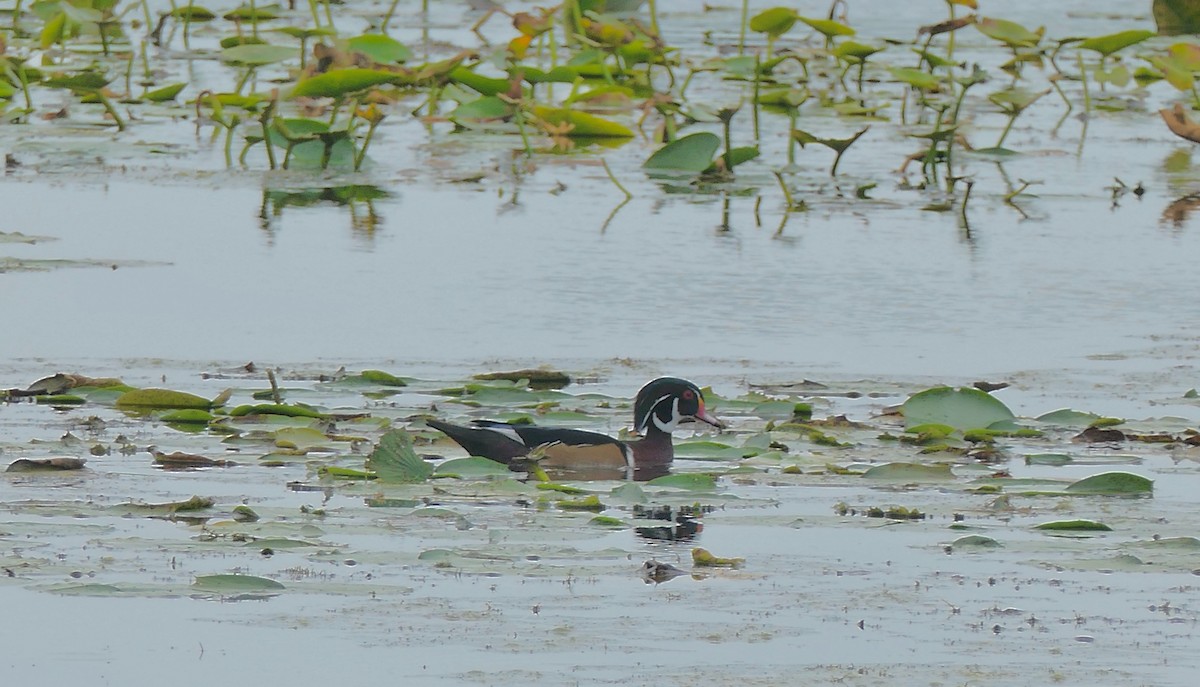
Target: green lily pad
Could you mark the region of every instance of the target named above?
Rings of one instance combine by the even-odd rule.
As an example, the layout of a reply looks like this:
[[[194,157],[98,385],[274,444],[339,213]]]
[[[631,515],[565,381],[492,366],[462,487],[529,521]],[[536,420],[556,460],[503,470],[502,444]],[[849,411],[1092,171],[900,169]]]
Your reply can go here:
[[[833,20],[818,18],[811,18],[800,16],[799,20],[810,26],[812,28],[828,38],[835,36],[852,36],[856,34],[856,30],[849,26]]]
[[[1131,473],[1119,471],[1113,471],[1090,476],[1068,485],[1064,490],[1068,493],[1073,494],[1096,495],[1134,495],[1151,494],[1153,490],[1153,480]]]
[[[198,575],[193,583],[193,587],[199,590],[209,592],[226,593],[278,592],[285,589],[284,585],[278,581],[267,578],[250,575],[230,574],[216,574],[212,575]]]
[[[139,389],[127,392],[117,398],[116,403],[117,408],[170,408],[207,410],[213,406],[211,400],[189,393],[163,389],[152,389]]]
[[[174,100],[178,95],[187,85],[185,82],[179,82],[153,90],[146,92],[142,97],[151,102],[164,102]]]
[[[698,132],[675,140],[656,151],[642,165],[644,169],[662,171],[686,172],[696,174],[702,173],[712,165],[713,158],[721,144],[720,138],[714,134],[706,132]]]
[[[1133,45],[1137,44],[1157,35],[1155,32],[1147,30],[1127,30],[1111,34],[1089,38],[1077,44],[1080,49],[1091,50],[1107,56]]]
[[[787,32],[800,18],[796,11],[790,8],[782,7],[774,7],[761,12],[750,18],[749,27],[754,32],[767,34],[773,38],[777,38]]]
[[[515,107],[496,96],[483,96],[474,100],[461,104],[448,114],[448,118],[459,123],[465,120],[486,121],[506,120],[515,113]]]
[[[433,467],[415,453],[409,433],[401,428],[384,434],[367,459],[366,464],[367,469],[375,473],[381,483],[410,483],[426,481],[433,473]]]
[[[1073,520],[1063,520],[1046,522],[1035,526],[1035,529],[1050,531],[1112,531],[1111,527],[1103,523],[1096,521],[1084,519],[1075,519]]]
[[[292,417],[317,418],[325,417],[322,413],[311,407],[304,405],[272,404],[245,404],[236,407],[229,411],[230,417],[240,417],[256,415],[276,415]]]
[[[411,50],[397,40],[382,34],[366,34],[349,39],[347,46],[350,51],[364,54],[373,61],[380,64],[392,64],[405,62],[413,56]]]
[[[370,383],[393,387],[403,387],[407,386],[407,382],[403,379],[387,372],[379,370],[363,370],[361,373],[362,380]]]
[[[933,90],[937,88],[941,85],[942,81],[938,76],[922,70],[905,67],[890,67],[889,72],[899,81],[922,90]]]
[[[1016,417],[1002,402],[987,393],[971,387],[954,388],[948,387],[937,387],[913,395],[900,408],[908,427],[931,423],[949,425],[961,430],[986,428],[997,422],[1011,421]]]
[[[1071,409],[1064,408],[1046,413],[1036,417],[1037,421],[1061,427],[1087,427],[1100,418],[1100,416],[1093,413],[1078,411]]]
[[[913,482],[954,479],[954,475],[949,464],[940,463],[932,464],[926,464],[903,462],[896,462],[874,466],[862,473],[862,477],[868,479]]]
[[[206,410],[196,409],[182,409],[163,414],[160,418],[163,422],[181,424],[206,424],[213,420],[213,415]]]
[[[437,476],[478,477],[507,476],[513,474],[507,466],[496,461],[476,456],[461,458],[456,458],[444,461],[436,467],[433,474]]]
[[[645,485],[653,487],[670,487],[693,491],[713,491],[716,487],[716,479],[711,475],[704,473],[682,473],[678,474],[666,475],[648,481]]]
[[[950,545],[954,548],[972,547],[977,548],[995,548],[1002,547],[1002,544],[993,538],[981,535],[967,535],[957,539]]]
[[[1011,48],[1024,47],[1029,48],[1036,47],[1041,40],[1043,31],[1036,32],[1030,31],[1019,24],[1008,20],[991,18],[980,18],[975,22],[975,26],[980,32],[989,37],[1004,43]]]

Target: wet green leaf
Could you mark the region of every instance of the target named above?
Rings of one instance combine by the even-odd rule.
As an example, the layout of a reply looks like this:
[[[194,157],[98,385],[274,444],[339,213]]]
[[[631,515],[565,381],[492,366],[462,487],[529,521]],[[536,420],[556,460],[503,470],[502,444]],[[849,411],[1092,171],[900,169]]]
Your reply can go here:
[[[278,581],[267,578],[250,575],[234,574],[197,575],[192,586],[205,592],[228,593],[275,592],[286,589],[284,585]]]
[[[714,156],[721,145],[721,139],[713,133],[699,132],[678,139],[664,146],[651,155],[643,164],[643,168],[650,170],[685,172],[699,174],[711,166]]]
[[[1062,520],[1046,522],[1035,526],[1035,529],[1051,531],[1112,531],[1111,527],[1103,523],[1096,521],[1084,519],[1075,519],[1073,520]]]
[[[963,548],[967,547],[978,548],[997,548],[1002,547],[1001,543],[990,537],[979,535],[967,535],[957,539],[950,545],[954,548]]]
[[[244,4],[222,15],[224,19],[231,21],[266,21],[278,18],[284,10],[279,4],[261,5]]]
[[[1132,473],[1117,471],[1113,471],[1090,476],[1075,482],[1067,486],[1065,492],[1072,494],[1101,495],[1136,495],[1151,494],[1153,490],[1153,480]]]
[[[92,70],[71,75],[57,75],[47,79],[44,83],[47,87],[68,89],[74,92],[84,93],[98,91],[108,84],[112,80],[101,74]]]
[[[151,102],[165,102],[175,99],[178,95],[187,85],[185,82],[179,82],[150,91],[146,92],[142,97]]]
[[[936,90],[941,84],[941,80],[938,76],[922,70],[904,67],[890,67],[889,72],[899,81],[922,90]]]
[[[1009,20],[990,18],[980,18],[975,23],[976,28],[982,33],[989,37],[1002,42],[1012,48],[1022,47],[1027,48],[1036,47],[1041,40],[1044,28],[1035,33],[1018,24]]]
[[[1106,35],[1089,38],[1079,43],[1078,48],[1095,51],[1102,55],[1107,56],[1133,45],[1137,44],[1157,35],[1154,31],[1140,30],[1128,30]]]
[[[403,379],[387,372],[379,370],[362,370],[361,377],[363,381],[375,384],[392,387],[403,387],[407,386],[407,382]]]
[[[40,47],[44,50],[57,43],[63,39],[67,21],[67,16],[65,12],[60,11],[44,24],[43,29],[40,35]]]
[[[796,11],[790,8],[782,7],[775,7],[761,12],[750,18],[749,25],[750,30],[760,33],[767,34],[773,38],[777,38],[787,32],[800,18]]]
[[[552,491],[572,495],[580,495],[588,493],[586,489],[552,482],[538,482],[535,487],[540,490]]]
[[[693,491],[712,491],[716,489],[716,479],[711,475],[704,473],[680,473],[676,474],[666,475],[647,481],[645,485],[653,487],[669,487]]]
[[[961,430],[986,428],[998,422],[1011,421],[1015,416],[1002,402],[987,393],[971,387],[954,388],[948,387],[937,387],[913,395],[903,404],[901,411],[905,418],[906,426],[911,427],[928,423],[945,424]]]
[[[171,16],[178,19],[194,22],[202,22],[214,20],[217,16],[214,12],[198,5],[192,4],[174,8],[171,12]]]
[[[378,86],[395,82],[398,76],[391,72],[360,68],[335,69],[297,82],[288,96],[289,98],[306,97],[328,97],[339,98]]]
[[[808,18],[802,16],[798,19],[828,38],[836,36],[850,36],[855,35],[856,31],[851,27],[833,20],[820,18]]]
[[[1056,426],[1074,428],[1081,428],[1089,426],[1101,416],[1092,413],[1077,411],[1070,409],[1062,409],[1046,413],[1035,418],[1037,421]]]
[[[492,96],[484,96],[462,104],[449,113],[448,117],[452,120],[458,122],[466,120],[488,121],[505,120],[511,117],[515,113],[515,108],[498,97]]]
[[[557,507],[563,510],[574,511],[593,511],[598,512],[604,509],[604,506],[597,495],[593,494],[579,499],[563,499],[557,502]]]
[[[882,48],[847,40],[838,45],[833,52],[835,57],[851,63],[856,64],[864,61],[872,55],[884,49]]]
[[[1159,32],[1164,35],[1175,35],[1200,33],[1200,6],[1192,0],[1153,0],[1152,9],[1155,22]]]
[[[295,449],[306,452],[310,450],[321,448],[327,448],[331,441],[324,432],[310,427],[283,427],[274,432],[276,446],[280,448]]]
[[[626,126],[588,113],[569,109],[544,106],[535,106],[532,113],[545,123],[556,126],[568,125],[572,127],[565,134],[571,137],[622,138],[629,138],[633,136],[633,132]]]
[[[622,528],[628,525],[621,519],[609,516],[600,516],[598,515],[589,520],[588,524],[594,526],[614,528]]]
[[[309,406],[298,404],[294,405],[284,404],[246,404],[240,405],[229,411],[230,417],[239,417],[257,415],[278,415],[292,417],[321,418],[325,416],[322,413]]]
[[[1073,459],[1070,455],[1057,453],[1043,453],[1039,454],[1030,454],[1025,456],[1025,461],[1027,465],[1044,465],[1057,466],[1066,465],[1072,463]]]
[[[475,456],[450,459],[439,464],[434,471],[433,475],[440,476],[452,475],[458,477],[480,477],[509,476],[513,474],[506,465],[486,458]]]
[[[212,405],[211,401],[193,394],[171,390],[150,388],[152,389],[139,389],[127,392],[119,397],[116,401],[117,408],[164,408],[197,409],[208,410]]]
[[[380,64],[391,64],[407,62],[412,56],[411,51],[403,44],[389,36],[381,34],[366,34],[349,39],[347,46],[350,51],[364,54],[373,61]]]
[[[384,434],[368,458],[365,467],[376,474],[380,482],[389,483],[409,483],[426,481],[433,473],[433,467],[415,453],[409,433],[401,428]]]
[[[182,409],[163,414],[160,418],[163,422],[169,423],[186,424],[206,424],[213,420],[213,415],[206,410],[198,409]]]
[[[494,96],[508,92],[512,84],[507,78],[489,77],[477,73],[474,69],[460,66],[449,72],[449,78],[452,83],[463,85],[485,96]]]

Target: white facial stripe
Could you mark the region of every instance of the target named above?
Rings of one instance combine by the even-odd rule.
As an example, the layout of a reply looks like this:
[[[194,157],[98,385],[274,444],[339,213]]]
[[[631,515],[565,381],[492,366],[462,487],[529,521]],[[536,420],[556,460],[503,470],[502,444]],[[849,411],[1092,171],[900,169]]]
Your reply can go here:
[[[644,432],[647,427],[650,420],[653,419],[656,425],[661,427],[655,411],[659,404],[671,397],[671,395],[667,394],[657,399],[651,406],[643,423],[637,428],[639,432]]]
[[[679,397],[663,396],[655,405],[655,409],[664,400],[668,398],[672,398],[672,416],[670,420],[664,423],[655,412],[652,416],[655,424],[661,431],[668,433],[672,433],[681,420],[681,416],[679,412]]]

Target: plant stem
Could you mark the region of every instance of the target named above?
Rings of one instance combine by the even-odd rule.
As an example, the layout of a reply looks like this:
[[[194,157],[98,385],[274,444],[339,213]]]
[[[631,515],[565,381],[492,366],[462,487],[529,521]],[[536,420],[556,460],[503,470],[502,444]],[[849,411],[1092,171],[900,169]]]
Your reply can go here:
[[[960,206],[960,216],[965,224],[967,221],[967,206],[972,189],[974,184],[973,180],[968,179],[964,181],[967,190],[964,193]]]
[[[399,2],[399,0],[392,0],[392,1],[387,11],[384,16],[380,29],[382,34],[387,34],[388,25],[392,18]]]
[[[746,32],[748,22],[749,0],[743,0],[740,16],[738,48],[738,55],[744,55]]]
[[[752,113],[754,138],[756,145],[760,143],[759,98],[760,100],[761,76],[761,61],[756,53],[755,60],[755,71],[753,97],[753,108]]]
[[[276,169],[277,163],[270,137],[270,122],[276,108],[277,100],[272,99],[264,109],[259,119],[262,130],[263,142],[265,147],[270,170]]]
[[[1015,110],[1010,116],[1009,120],[1000,137],[994,147],[1001,148],[1005,140],[1012,128],[1018,115],[1020,114],[1020,110]]]
[[[773,173],[777,180],[785,198],[786,206],[785,212],[790,212],[794,205],[794,201],[791,193],[781,173],[775,170]]]
[[[118,128],[118,131],[124,131],[126,127],[124,122],[121,118],[115,107],[112,103],[101,90],[96,90],[95,93],[107,111],[112,117]]]
[[[627,200],[632,198],[633,196],[620,182],[613,173],[607,162],[606,158],[602,157],[601,158],[602,165],[610,180],[625,196]]]

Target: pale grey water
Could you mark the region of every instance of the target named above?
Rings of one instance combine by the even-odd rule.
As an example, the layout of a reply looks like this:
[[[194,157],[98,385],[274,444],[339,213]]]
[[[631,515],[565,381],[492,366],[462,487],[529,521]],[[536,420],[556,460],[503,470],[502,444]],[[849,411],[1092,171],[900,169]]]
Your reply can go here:
[[[1197,414],[1180,396],[1197,383],[1195,260],[1200,254],[1197,222],[1163,220],[1169,204],[1200,186],[1187,151],[1150,113],[1178,97],[1159,83],[1132,114],[1097,114],[1080,146],[1081,123],[1072,117],[1053,130],[1064,109],[1052,96],[1019,121],[1007,144],[1028,154],[1003,163],[975,162],[969,238],[954,214],[919,211],[932,197],[898,189],[897,166],[913,148],[882,123],[841,164],[846,195],[864,180],[878,183],[871,202],[835,198],[824,176],[829,151],[801,151],[800,195],[811,204],[775,236],[783,201],[769,171],[783,163],[778,115],[764,129],[771,155],[743,172],[764,198],[756,224],[753,197],[729,198],[727,227],[720,196],[666,194],[637,168],[654,145],[637,138],[607,158],[634,198],[605,223],[622,198],[590,156],[545,157],[514,175],[511,137],[455,135],[396,113],[381,129],[369,173],[355,178],[226,170],[209,128],[154,119],[134,124],[135,147],[81,123],[72,140],[48,123],[0,128],[0,144],[24,164],[8,172],[2,231],[54,237],[52,243],[0,245],[0,254],[21,258],[150,261],[153,265],[0,274],[0,373],[7,388],[59,370],[121,376],[132,384],[173,386],[211,395],[232,383],[197,375],[246,362],[317,369],[377,367],[448,382],[493,367],[550,362],[600,379],[591,389],[627,396],[654,373],[688,374],[733,396],[759,381],[874,379],[964,382],[991,376],[1017,382],[1000,396],[1022,415],[1065,406],[1130,417]],[[93,460],[94,474],[60,483],[5,478],[0,493],[15,511],[6,550],[53,559],[50,576],[70,583],[69,571],[93,571],[100,581],[189,585],[193,575],[232,569],[284,577],[294,591],[266,602],[221,603],[175,598],[64,598],[0,576],[0,593],[22,621],[0,623],[7,675],[27,683],[131,684],[159,674],[179,685],[288,679],[297,684],[404,676],[414,684],[778,683],[798,675],[863,684],[1192,683],[1195,615],[1187,595],[1195,576],[1177,571],[1109,574],[1069,567],[1072,558],[1026,529],[1035,516],[1016,514],[1012,522],[978,513],[982,499],[928,488],[907,495],[862,487],[724,485],[725,492],[754,503],[709,517],[700,545],[751,561],[746,573],[644,586],[635,570],[649,556],[684,564],[689,546],[647,543],[629,533],[585,534],[567,522],[557,529],[503,506],[469,513],[484,526],[455,533],[364,508],[359,491],[334,495],[328,538],[365,561],[357,567],[290,551],[270,559],[193,549],[196,532],[182,525],[93,513],[86,504],[210,494],[226,505],[247,499],[271,519],[323,504],[320,494],[289,492],[282,485],[311,477],[305,465],[169,475],[150,468],[145,455]],[[1154,501],[1087,503],[1078,509],[1119,524],[1095,546],[1107,554],[1148,533],[1194,534],[1193,455],[1154,455],[1128,469],[1158,480]],[[943,555],[947,522],[874,528],[830,516],[832,501],[897,501],[938,514],[966,510],[1013,548],[1008,553]],[[439,573],[409,559],[435,546],[489,549],[493,538],[537,543],[517,552],[579,549],[600,558],[555,563],[582,574],[526,575],[518,566],[495,577]],[[1062,35],[1091,35],[1148,25],[1146,9],[1121,3],[1010,3],[982,9]],[[265,229],[259,217],[264,188],[310,188],[349,182],[375,184],[393,195],[373,202],[382,221],[372,233],[355,227],[346,207],[288,208]],[[945,11],[934,1],[917,3],[853,2],[850,19],[867,37],[907,36]],[[6,443],[57,440],[88,410],[59,415],[21,404],[0,409]],[[661,4],[669,39],[694,40],[711,26],[728,41],[736,8],[701,14],[698,2]],[[461,3],[435,3],[431,37],[472,45]],[[138,442],[188,440],[160,427],[109,418]],[[1043,181],[1016,209],[1004,204],[1002,175]],[[979,104],[972,139],[990,144],[1004,122]],[[866,418],[897,398],[834,401],[833,408]],[[1113,208],[1107,190],[1115,175],[1148,191]],[[89,515],[36,514],[38,499],[74,502]],[[860,123],[815,116],[813,130],[844,135]],[[206,60],[187,67],[199,79],[228,80],[223,68]],[[1091,469],[1014,467],[1019,475],[1078,476]],[[408,20],[395,35],[415,45],[421,31]],[[147,152],[164,143],[179,147],[178,156]],[[964,31],[963,44],[978,50],[986,41]],[[414,412],[426,399],[404,397],[401,406]],[[1170,600],[1179,615],[1149,610]],[[480,183],[448,183],[483,171]]]

